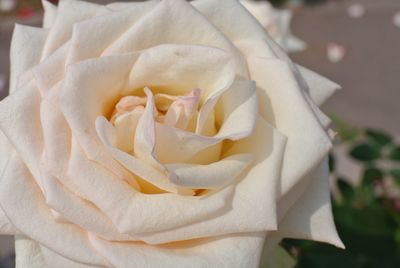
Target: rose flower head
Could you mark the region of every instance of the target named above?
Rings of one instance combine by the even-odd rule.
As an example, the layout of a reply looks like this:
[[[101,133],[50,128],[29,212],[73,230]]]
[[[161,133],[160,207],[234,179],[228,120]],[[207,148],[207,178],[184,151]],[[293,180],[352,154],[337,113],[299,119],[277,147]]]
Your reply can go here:
[[[238,1],[201,0],[197,1],[169,0],[100,5],[74,0],[63,0],[56,6],[46,1],[43,28],[16,25],[12,39],[11,56],[10,95],[0,103],[0,171],[0,233],[16,235],[16,267],[258,267],[263,250],[266,257],[283,237],[300,238],[322,241],[341,247],[332,218],[328,180],[327,155],[333,144],[328,132],[329,119],[317,108],[338,88],[336,84],[307,69],[294,64],[257,21]]]

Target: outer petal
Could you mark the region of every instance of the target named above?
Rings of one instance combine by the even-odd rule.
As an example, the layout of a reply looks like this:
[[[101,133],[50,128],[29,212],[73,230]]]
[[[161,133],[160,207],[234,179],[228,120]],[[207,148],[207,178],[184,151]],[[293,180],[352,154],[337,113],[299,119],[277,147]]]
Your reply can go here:
[[[339,85],[320,75],[304,67],[297,65],[298,68],[309,89],[309,93],[313,101],[319,106],[323,104],[326,100],[330,98],[335,91],[341,88]]]
[[[0,205],[12,222],[22,233],[65,256],[83,263],[105,265],[105,261],[94,252],[87,238],[86,233],[74,225],[55,222],[51,213],[45,204],[40,191],[22,161],[14,154],[9,163],[1,180],[0,195]]]
[[[328,162],[326,157],[304,180],[299,188],[306,188],[303,194],[289,210],[286,215],[279,215],[283,218],[279,225],[279,233],[291,238],[307,239],[330,243],[339,247],[344,248],[344,246],[339,237],[336,230],[331,209]],[[281,204],[285,201],[281,200]]]
[[[43,28],[51,28],[55,21],[57,16],[57,6],[51,3],[50,1],[46,0],[41,0],[44,11],[43,26]]]
[[[11,45],[10,56],[11,67],[10,86],[10,93],[14,92],[17,88],[17,80],[22,74],[35,65],[39,62],[40,58],[46,39],[48,35],[48,30],[39,28],[30,27],[28,26],[16,25],[13,34]]]
[[[259,266],[260,259],[264,237],[264,233],[252,233],[233,236],[228,236],[209,239],[203,239],[196,241],[189,241],[163,246],[150,246],[136,243],[124,244],[112,243],[90,236],[93,245],[114,267],[178,267],[210,267],[235,267],[245,267],[254,268]]]

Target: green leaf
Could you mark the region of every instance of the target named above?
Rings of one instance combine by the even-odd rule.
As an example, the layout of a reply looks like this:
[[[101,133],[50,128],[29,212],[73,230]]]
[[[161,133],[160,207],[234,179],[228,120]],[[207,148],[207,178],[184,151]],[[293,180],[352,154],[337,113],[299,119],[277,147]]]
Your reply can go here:
[[[354,189],[353,188],[346,180],[342,178],[338,178],[337,183],[337,185],[342,196],[344,201],[349,202],[350,202],[354,199],[355,193]]]
[[[368,167],[364,172],[363,174],[362,183],[363,186],[373,186],[375,182],[380,181],[383,179],[384,175],[383,171],[380,169],[376,167]]]
[[[390,172],[391,175],[396,183],[400,186],[400,169],[392,169]]]
[[[330,153],[328,159],[329,169],[331,173],[335,171],[336,166],[336,162],[335,157],[332,153]]]
[[[367,129],[365,133],[368,138],[375,143],[381,146],[384,146],[390,144],[393,140],[393,139],[388,133],[378,130],[371,129]]]
[[[350,154],[354,159],[365,162],[370,161],[377,160],[380,156],[380,151],[375,147],[369,144],[365,143],[360,143],[352,148],[350,152]]]
[[[396,147],[392,149],[389,155],[389,158],[396,161],[400,161],[400,146],[396,146]]]

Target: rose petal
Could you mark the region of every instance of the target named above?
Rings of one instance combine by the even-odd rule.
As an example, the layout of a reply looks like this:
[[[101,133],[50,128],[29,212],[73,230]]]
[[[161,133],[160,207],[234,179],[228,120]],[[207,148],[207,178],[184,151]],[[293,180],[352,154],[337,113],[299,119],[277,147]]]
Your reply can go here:
[[[157,6],[147,13],[115,42],[104,51],[103,55],[127,53],[144,49],[166,43],[177,44],[193,44],[209,46],[219,48],[225,50],[232,58],[235,70],[240,75],[247,77],[247,71],[243,59],[236,49],[227,38],[195,9],[188,2],[181,0],[166,0],[160,2]]]
[[[255,268],[259,266],[264,239],[264,233],[253,233],[240,235],[221,237],[210,239],[204,239],[197,241],[192,241],[182,242],[182,245],[160,246],[155,247],[143,244],[135,243],[126,244],[109,242],[90,235],[90,239],[97,251],[101,253],[114,267],[176,267],[178,263],[180,267],[244,267]]]
[[[45,59],[50,55],[57,49],[70,39],[74,23],[87,19],[94,16],[99,9],[104,8],[100,5],[82,1],[60,1],[57,11],[57,16],[51,28],[48,36],[46,40],[41,59]]]
[[[11,221],[16,228],[34,240],[69,258],[85,263],[101,265],[105,265],[104,260],[95,253],[89,243],[85,232],[74,225],[55,222],[51,213],[44,202],[43,197],[39,189],[35,183],[31,175],[21,160],[14,154],[10,160],[1,180],[0,195],[0,205]],[[54,234],[49,237],[49,233]]]
[[[249,154],[238,154],[223,159],[217,162],[207,165],[179,164],[170,164],[166,166],[168,170],[172,171],[175,175],[171,180],[174,183],[181,186],[197,189],[219,189],[234,181],[249,165],[252,160],[252,156]]]
[[[257,120],[256,129],[250,137],[235,142],[231,148],[223,157],[226,157],[240,153],[252,154],[254,157],[254,165],[242,179],[237,183],[234,196],[230,202],[231,208],[220,211],[218,215],[208,219],[204,218],[198,222],[169,230],[147,234],[141,237],[146,242],[152,244],[168,243],[168,242],[237,233],[273,230],[277,229],[276,201],[278,194],[281,165],[286,139],[269,125],[260,116]],[[264,204],[262,207],[258,204]]]
[[[78,144],[74,142],[72,146],[72,155],[68,173],[64,178],[70,185],[74,185],[74,189],[79,192],[79,195],[92,202],[104,213],[111,219],[121,233],[137,236],[142,233],[164,230],[188,224],[207,217],[226,207],[227,203],[231,197],[233,189],[228,187],[221,191],[212,195],[203,197],[184,197],[173,194],[157,194],[151,195],[143,194],[137,191],[95,162],[88,160],[80,149]]]
[[[303,181],[303,187],[299,186],[297,190],[304,187],[304,191],[302,195],[283,217],[279,225],[279,233],[284,234],[286,237],[300,239],[307,239],[329,243],[341,248],[345,248],[337,233],[333,219],[330,196],[328,161],[326,157]]]
[[[71,40],[72,44],[67,61],[69,64],[78,62],[87,59],[98,57],[102,54],[104,50],[114,42],[125,32],[153,8],[159,1],[147,1],[145,2],[141,2],[129,3],[129,7],[126,7],[118,12],[111,12],[110,10],[105,14],[88,19],[74,24]]]
[[[321,161],[331,148],[331,142],[306,100],[288,64],[281,60],[261,58],[250,58],[250,72],[252,77],[257,83],[261,90],[259,96],[262,103],[270,103],[273,113],[263,114],[263,117],[276,126],[278,130],[288,137],[288,145],[285,154],[284,163],[282,172],[281,193],[284,194],[301,180],[301,178],[311,170],[313,164]]]
[[[51,28],[55,21],[57,17],[57,10],[58,10],[57,6],[52,3],[51,2],[46,0],[42,0],[41,2],[44,10],[43,27],[44,28]]]
[[[16,25],[14,29],[13,35],[11,43],[10,58],[10,69],[10,93],[14,92],[17,88],[17,80],[22,74],[35,65],[39,63],[41,54],[48,34],[48,30],[44,29],[20,25]],[[29,46],[27,45],[29,42]]]

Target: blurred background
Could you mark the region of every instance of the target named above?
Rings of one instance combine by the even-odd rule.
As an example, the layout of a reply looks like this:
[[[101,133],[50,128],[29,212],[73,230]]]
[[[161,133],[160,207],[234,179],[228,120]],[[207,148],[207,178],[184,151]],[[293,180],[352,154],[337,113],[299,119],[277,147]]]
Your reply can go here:
[[[280,267],[400,267],[400,52],[400,0],[287,0],[253,1],[247,0],[242,3],[255,16],[271,35],[290,55],[294,61],[327,77],[341,85],[343,89],[339,91],[323,105],[322,109],[333,119],[333,127],[338,133],[335,148],[330,157],[330,163],[332,175],[332,196],[335,221],[347,249],[343,251],[324,244],[298,240],[285,240],[281,243],[287,250]],[[18,23],[35,26],[41,26],[42,13],[40,0],[0,0],[0,100],[7,95],[9,70],[9,48],[14,24]],[[2,236],[0,240],[0,267],[14,267],[13,246],[13,238]],[[112,1],[104,0],[91,0],[103,4]]]

